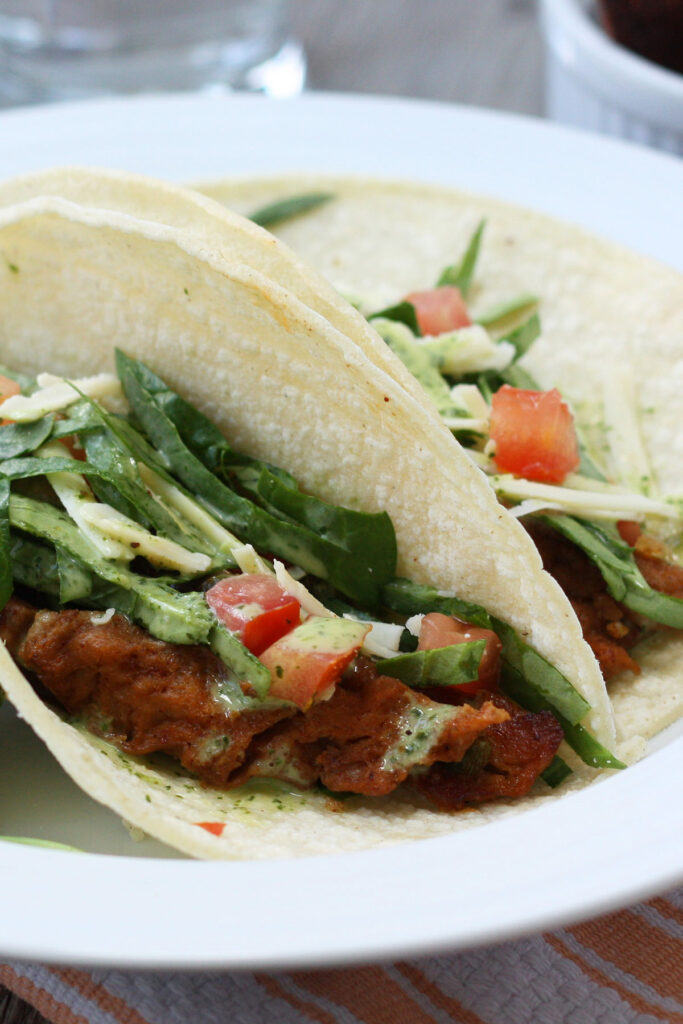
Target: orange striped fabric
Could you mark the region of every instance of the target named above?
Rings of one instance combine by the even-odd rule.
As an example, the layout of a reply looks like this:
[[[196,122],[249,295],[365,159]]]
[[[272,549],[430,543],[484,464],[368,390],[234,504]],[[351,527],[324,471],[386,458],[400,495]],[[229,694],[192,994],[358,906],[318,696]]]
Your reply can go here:
[[[0,965],[0,983],[34,1007],[50,1024],[185,1024],[189,1021],[252,1024],[520,1024],[563,1024],[572,1020],[603,1024],[683,1024],[683,889],[628,909],[548,934],[469,951],[389,964],[333,969],[229,974],[172,974],[110,970],[93,971],[17,963]]]

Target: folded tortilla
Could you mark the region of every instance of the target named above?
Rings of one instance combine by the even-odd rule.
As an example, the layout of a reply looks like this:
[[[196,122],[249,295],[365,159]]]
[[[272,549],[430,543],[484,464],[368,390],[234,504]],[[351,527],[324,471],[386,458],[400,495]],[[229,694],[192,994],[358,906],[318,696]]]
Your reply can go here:
[[[327,500],[370,511],[387,510],[396,528],[400,574],[457,593],[506,621],[574,683],[593,707],[583,724],[607,746],[614,746],[613,716],[598,667],[563,592],[545,572],[526,532],[500,507],[484,479],[440,422],[420,389],[359,316],[324,281],[266,233],[193,193],[136,178],[92,172],[60,173],[7,184],[0,189],[0,243],[3,275],[0,361],[18,370],[76,376],[111,369],[115,345],[146,362],[215,422],[235,447],[288,469],[306,489]],[[212,793],[164,765],[139,762],[61,720],[39,700],[4,650],[0,650],[0,681],[10,699],[83,789],[138,827],[189,854],[204,857],[272,857],[358,848],[446,833],[516,809],[520,802],[454,816],[431,810],[401,794],[380,800],[351,799],[344,813],[331,813],[322,794]],[[223,823],[222,835],[210,834],[198,822]],[[574,785],[593,775],[588,769],[577,774]]]

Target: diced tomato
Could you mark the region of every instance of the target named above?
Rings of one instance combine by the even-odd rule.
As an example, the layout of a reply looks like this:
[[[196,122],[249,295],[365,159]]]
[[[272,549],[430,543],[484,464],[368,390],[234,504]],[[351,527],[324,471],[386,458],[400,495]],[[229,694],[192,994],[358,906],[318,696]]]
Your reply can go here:
[[[619,520],[616,525],[622,540],[631,547],[634,547],[642,532],[640,524],[635,521]]]
[[[196,825],[204,829],[211,834],[218,836],[222,835],[226,824],[218,822],[197,822]]]
[[[556,388],[545,392],[515,388],[504,384],[493,396],[490,423],[490,436],[496,445],[495,462],[499,469],[538,482],[561,483],[567,475],[578,467],[580,461],[577,438],[572,414]]]
[[[344,670],[356,656],[371,626],[340,618],[329,618],[313,616],[261,653],[260,660],[271,670],[270,696],[291,701],[304,710],[339,681]]]
[[[14,380],[1,374],[0,377],[0,403],[13,396],[21,393],[20,385]],[[14,422],[11,419],[0,419],[0,425],[3,425]]]
[[[220,621],[230,630],[238,635],[244,645],[257,656],[272,644],[298,625],[300,621],[300,603],[282,588],[275,578],[264,574],[242,574],[223,578],[206,593],[206,600]]]
[[[482,689],[493,691],[497,689],[500,669],[500,656],[503,645],[494,631],[475,626],[451,616],[439,613],[429,613],[424,616],[421,624],[417,650],[432,650],[472,641],[485,640],[486,646],[481,660],[477,679],[454,687],[461,694],[473,694]]]
[[[85,450],[78,440],[77,435],[73,434],[61,438],[62,443],[67,447],[72,458],[82,461],[86,461],[86,455]]]
[[[445,285],[427,291],[410,293],[405,299],[414,306],[417,320],[422,335],[436,335],[470,325],[471,321],[465,302],[459,289],[451,285]]]
[[[1,374],[0,376],[0,402],[1,402],[8,398],[21,393],[20,385],[14,380]]]

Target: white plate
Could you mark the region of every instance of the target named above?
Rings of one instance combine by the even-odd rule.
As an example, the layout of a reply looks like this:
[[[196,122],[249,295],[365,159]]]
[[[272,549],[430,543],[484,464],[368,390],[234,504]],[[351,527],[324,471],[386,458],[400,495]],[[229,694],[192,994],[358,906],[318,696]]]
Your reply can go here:
[[[141,967],[230,968],[333,963],[384,958],[497,941],[603,912],[669,887],[680,879],[683,862],[683,803],[672,798],[683,752],[681,730],[670,730],[641,764],[586,790],[460,835],[383,850],[284,862],[202,863],[179,859],[156,843],[132,844],[115,816],[85,800],[7,706],[0,711],[0,832],[56,838],[94,852],[86,855],[0,843],[3,912],[0,916],[0,955],[25,959]],[[178,180],[310,170],[416,179],[492,194],[563,217],[682,268],[683,207],[671,199],[683,193],[683,165],[672,158],[540,122],[437,104],[318,95],[280,103],[249,96],[157,97],[8,112],[0,116],[0,176],[57,164],[78,163],[136,170]]]

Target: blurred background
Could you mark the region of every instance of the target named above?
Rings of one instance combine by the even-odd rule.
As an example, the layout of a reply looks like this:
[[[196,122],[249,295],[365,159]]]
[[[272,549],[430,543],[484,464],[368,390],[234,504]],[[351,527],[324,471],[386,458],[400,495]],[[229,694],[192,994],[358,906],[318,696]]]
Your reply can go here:
[[[683,0],[417,0],[293,0],[292,20],[308,56],[310,88],[388,94],[454,102],[529,115],[537,115],[683,155]]]
[[[538,24],[535,0],[371,0],[294,0],[292,16],[296,31],[308,55],[308,84],[310,88],[387,94],[449,101],[537,115],[543,112],[543,45]]]
[[[192,0],[65,0],[0,0],[0,103],[11,105],[77,98],[102,93],[229,86],[259,90],[281,97],[296,94],[304,86],[307,59],[309,88],[387,94],[457,101],[533,113],[541,112],[541,44],[534,0],[370,0]]]
[[[335,0],[183,0],[0,0],[0,106],[13,106],[110,94],[173,90],[250,89],[281,99],[297,95],[305,88],[448,101],[530,115],[540,115],[683,154],[683,0]]]

